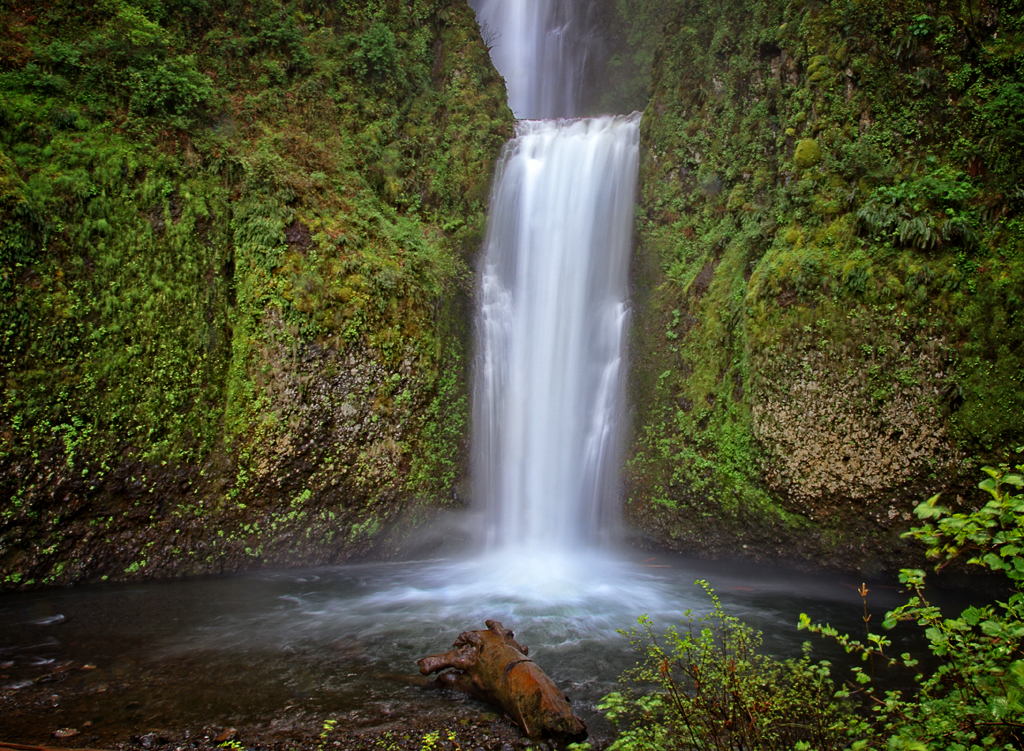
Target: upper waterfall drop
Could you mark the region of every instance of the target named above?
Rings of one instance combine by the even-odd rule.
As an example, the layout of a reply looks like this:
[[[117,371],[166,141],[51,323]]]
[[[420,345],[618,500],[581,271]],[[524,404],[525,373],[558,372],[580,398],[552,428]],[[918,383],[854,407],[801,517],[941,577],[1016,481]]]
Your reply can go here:
[[[521,121],[502,158],[491,201],[491,214],[481,274],[474,426],[476,483],[487,505],[490,542],[500,547],[523,545],[560,549],[599,541],[614,528],[619,487],[619,445],[622,422],[623,360],[627,318],[626,287],[638,164],[639,114],[568,121]]]
[[[491,56],[495,66],[505,77],[510,106],[518,119],[536,119],[577,116],[584,67],[586,63],[586,45],[583,40],[583,15],[573,0],[471,0],[485,35],[494,35],[491,45]]]

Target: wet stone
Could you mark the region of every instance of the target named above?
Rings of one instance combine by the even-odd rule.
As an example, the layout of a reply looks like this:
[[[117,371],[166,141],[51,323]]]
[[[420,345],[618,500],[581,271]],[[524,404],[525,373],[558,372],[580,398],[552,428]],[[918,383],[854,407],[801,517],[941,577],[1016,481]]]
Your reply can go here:
[[[79,731],[74,728],[64,728],[56,730],[52,733],[52,737],[61,739],[66,738],[70,738],[79,735]]]
[[[232,740],[236,737],[237,731],[235,728],[231,727],[223,730],[215,737],[214,742],[220,744]]]

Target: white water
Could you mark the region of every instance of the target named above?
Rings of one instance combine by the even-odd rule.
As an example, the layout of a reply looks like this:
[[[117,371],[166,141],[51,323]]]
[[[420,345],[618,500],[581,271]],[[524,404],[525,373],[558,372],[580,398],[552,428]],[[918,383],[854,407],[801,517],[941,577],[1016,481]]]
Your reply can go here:
[[[584,586],[594,566],[572,564],[582,547],[596,548],[617,538],[625,340],[628,317],[626,292],[639,148],[639,114],[628,116],[575,119],[522,120],[501,158],[490,203],[490,218],[480,277],[474,405],[473,468],[477,501],[486,510],[486,544],[492,555],[505,555],[504,570],[531,569],[532,585],[555,582],[567,597]],[[580,0],[477,0],[474,4],[495,65],[504,76],[513,112],[520,118],[571,118],[576,114],[586,57],[585,3]]]
[[[485,35],[491,46],[491,56],[495,66],[505,77],[510,106],[518,118],[532,118],[575,117],[577,110],[583,68],[586,62],[586,46],[583,42],[582,16],[573,0],[477,0],[472,2]]]
[[[502,158],[491,200],[491,214],[481,278],[474,426],[476,484],[488,511],[488,540],[493,546],[527,548],[523,553],[561,552],[614,535],[619,487],[619,444],[622,422],[623,347],[628,317],[626,288],[637,171],[639,115],[566,121],[521,121]]]

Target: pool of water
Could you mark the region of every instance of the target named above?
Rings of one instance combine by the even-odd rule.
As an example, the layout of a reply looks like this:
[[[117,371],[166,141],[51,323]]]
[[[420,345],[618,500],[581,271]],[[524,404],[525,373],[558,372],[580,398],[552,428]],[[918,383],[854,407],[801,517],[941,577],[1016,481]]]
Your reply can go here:
[[[716,588],[728,610],[765,633],[766,650],[778,655],[796,655],[808,635],[795,629],[800,611],[858,634],[863,628],[859,581],[827,573],[804,573],[761,565],[717,563],[651,553],[552,555],[534,549],[499,555],[357,565],[168,582],[76,587],[0,596],[0,687],[21,711],[0,715],[0,740],[40,743],[57,727],[89,727],[95,742],[114,742],[149,728],[259,724],[296,712],[338,718],[340,727],[372,727],[398,715],[446,712],[452,698],[422,687],[414,662],[421,656],[447,650],[459,631],[482,628],[486,618],[499,620],[530,648],[532,657],[572,697],[574,707],[598,738],[611,734],[595,706],[637,658],[618,629],[628,628],[646,613],[661,627],[681,619],[683,611],[707,612],[710,603],[695,580],[706,579]],[[874,584],[868,600],[877,620],[901,600],[896,585]],[[818,640],[815,655],[836,658],[837,650]]]

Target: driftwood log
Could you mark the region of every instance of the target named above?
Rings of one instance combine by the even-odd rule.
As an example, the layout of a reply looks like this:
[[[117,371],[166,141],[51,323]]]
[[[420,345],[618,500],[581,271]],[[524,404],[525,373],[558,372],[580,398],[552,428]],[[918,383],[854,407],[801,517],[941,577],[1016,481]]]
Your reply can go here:
[[[511,630],[505,629],[499,621],[486,620],[487,630],[462,632],[449,652],[422,658],[417,663],[422,674],[428,675],[442,671],[434,680],[438,685],[462,690],[501,709],[533,739],[549,738],[561,741],[583,740],[587,735],[585,723],[573,714],[566,696],[528,656],[528,648],[517,643]]]

